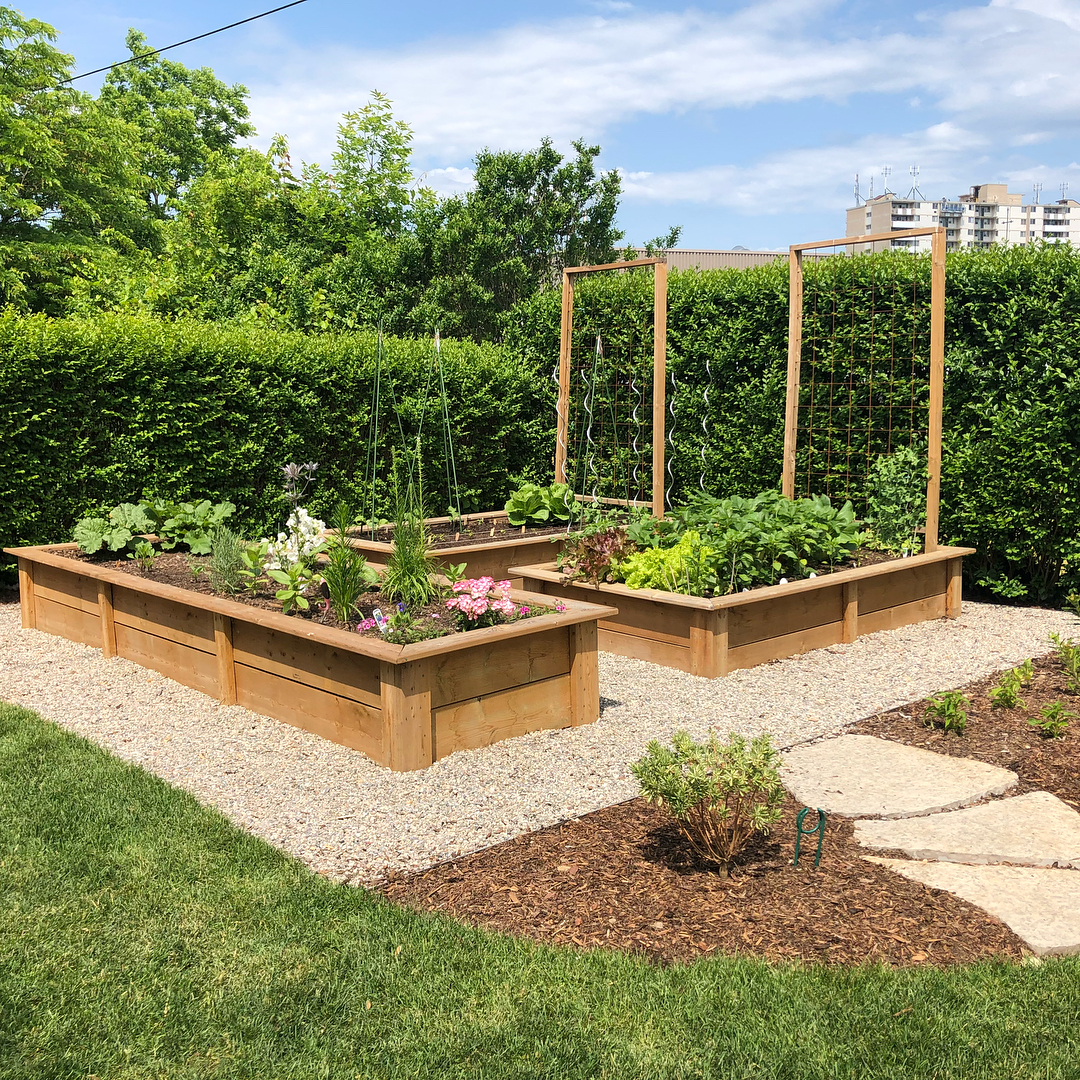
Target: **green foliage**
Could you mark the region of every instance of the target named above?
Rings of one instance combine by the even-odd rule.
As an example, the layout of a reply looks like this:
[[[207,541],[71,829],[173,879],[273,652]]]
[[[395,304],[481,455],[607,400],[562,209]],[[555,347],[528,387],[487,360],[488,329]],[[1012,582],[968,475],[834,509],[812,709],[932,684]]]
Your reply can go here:
[[[1015,668],[1005,673],[995,687],[990,690],[989,696],[992,707],[1012,709],[1017,707],[1024,708],[1024,703],[1020,696],[1020,691],[1025,681],[1021,668]]]
[[[528,524],[543,524],[549,522],[567,522],[580,515],[581,509],[568,485],[559,483],[543,486],[528,482],[512,494],[504,506],[510,524],[517,526]]]
[[[253,596],[257,593],[261,585],[265,580],[265,566],[269,552],[270,545],[266,540],[258,543],[249,543],[242,545],[240,552],[240,565],[238,569],[238,575],[243,589]]]
[[[135,543],[134,550],[127,554],[127,558],[136,561],[141,572],[147,573],[152,569],[158,554],[152,543],[144,539],[140,539]]]
[[[671,748],[651,740],[644,756],[630,767],[640,786],[642,798],[666,809],[676,820],[682,833],[699,857],[717,864],[726,878],[736,857],[755,833],[766,834],[780,817],[785,793],[777,770],[781,758],[765,734],[757,737],[748,745],[744,738],[733,733],[725,744],[718,741],[714,733],[706,743],[695,743],[686,732],[676,732]]]
[[[319,572],[327,589],[330,607],[340,622],[348,624],[358,609],[358,602],[362,593],[378,582],[378,574],[369,566],[363,553],[348,542],[348,531],[355,517],[345,503],[338,503],[333,519],[334,533],[327,542],[325,547],[326,561]]]
[[[221,525],[213,531],[211,542],[209,571],[211,582],[215,589],[232,594],[241,590],[245,584],[241,573],[245,567],[244,555],[247,545],[227,526]]]
[[[1040,711],[1040,716],[1029,719],[1028,724],[1038,728],[1044,737],[1054,739],[1064,737],[1067,731],[1070,720],[1076,719],[1076,713],[1066,710],[1061,702],[1055,701],[1044,706]]]
[[[906,555],[918,553],[921,543],[916,531],[926,524],[926,497],[928,476],[926,446],[903,446],[887,455],[879,455],[869,471],[866,488],[867,524],[872,526],[876,538],[886,549]]]
[[[236,505],[227,501],[215,505],[208,498],[197,502],[177,502],[159,497],[140,500],[139,509],[152,524],[152,530],[157,533],[163,550],[169,551],[181,544],[187,545],[192,554],[206,555],[211,553],[213,532],[235,513]]]
[[[970,701],[960,690],[951,690],[932,695],[928,700],[926,712],[926,726],[940,725],[945,732],[952,731],[958,734],[963,734],[967,724],[967,710],[972,706]]]
[[[402,602],[409,607],[421,607],[437,595],[439,587],[433,578],[435,563],[429,554],[430,540],[424,521],[423,480],[418,443],[415,452],[407,459],[395,456],[393,470],[396,500],[392,546],[382,578],[382,592],[390,600]]]
[[[718,589],[718,569],[723,570],[716,551],[702,542],[700,534],[694,529],[683,533],[675,545],[667,548],[649,547],[630,555],[612,567],[614,577],[633,589],[648,588],[699,596],[713,595]]]
[[[557,559],[558,568],[575,580],[587,580],[593,583],[615,580],[615,569],[634,553],[635,547],[622,525],[605,525],[599,528],[589,528],[567,536],[563,548]]]
[[[292,563],[285,569],[274,568],[267,571],[267,576],[273,581],[282,586],[274,595],[282,603],[283,614],[288,614],[294,607],[308,611],[310,604],[305,595],[313,580],[313,573],[302,563]]]
[[[1050,638],[1055,654],[1061,662],[1069,691],[1075,693],[1080,693],[1080,647],[1070,638],[1063,638],[1055,632],[1051,632]]]
[[[73,533],[73,539],[84,553],[93,554],[105,548],[113,552],[123,551],[132,547],[134,536],[155,532],[155,523],[142,507],[126,502],[111,509],[108,520],[101,518],[85,518],[76,523]]]
[[[281,510],[279,461],[321,462],[308,498],[312,511],[328,513],[340,496],[354,505],[371,505],[360,480],[370,411],[376,347],[375,335],[307,336],[120,316],[58,320],[0,315],[0,546],[64,541],[78,519],[123,501],[136,502],[151,491],[180,504],[194,496],[233,500],[243,511],[228,520],[234,530],[249,536],[277,535]],[[546,392],[527,365],[491,347],[443,340],[442,354],[463,510],[489,510],[503,500],[514,479],[529,475],[552,446]],[[431,342],[384,338],[384,379],[392,381],[406,440],[414,444],[424,409],[431,362]],[[392,449],[401,443],[396,419],[385,413],[377,435],[376,476],[390,478]],[[443,475],[444,446],[437,426],[426,423],[421,432],[424,465],[434,477]],[[379,511],[390,511],[393,496],[384,478],[375,490]]]

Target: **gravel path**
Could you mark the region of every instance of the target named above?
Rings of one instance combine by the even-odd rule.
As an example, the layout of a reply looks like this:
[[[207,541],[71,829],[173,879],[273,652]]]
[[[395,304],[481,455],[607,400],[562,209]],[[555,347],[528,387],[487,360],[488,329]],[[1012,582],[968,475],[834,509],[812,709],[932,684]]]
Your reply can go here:
[[[602,717],[595,725],[527,736],[448,757],[423,772],[400,774],[375,765],[360,754],[235,706],[230,707],[125,660],[104,660],[96,649],[20,627],[18,603],[0,603],[0,699],[21,704],[187,790],[243,827],[336,879],[369,884],[392,870],[418,869],[626,799],[637,792],[627,768],[651,738],[665,739],[681,727],[700,738],[713,728],[750,735],[766,731],[780,747],[812,739],[877,712],[965,682],[1046,651],[1050,631],[1078,634],[1080,622],[1063,612],[967,604],[959,621],[941,620],[875,635],[710,681],[630,659],[601,654]]]

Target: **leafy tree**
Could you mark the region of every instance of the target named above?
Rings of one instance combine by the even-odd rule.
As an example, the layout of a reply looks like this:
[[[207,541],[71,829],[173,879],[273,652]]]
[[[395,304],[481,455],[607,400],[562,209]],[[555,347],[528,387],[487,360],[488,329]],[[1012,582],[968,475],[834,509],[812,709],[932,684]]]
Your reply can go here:
[[[137,227],[138,211],[135,131],[121,119],[100,108],[93,98],[62,83],[71,73],[73,58],[52,46],[57,32],[45,22],[24,18],[9,7],[0,7],[0,238],[40,239],[41,232],[94,234],[107,227],[130,229]]]
[[[131,28],[124,40],[133,60],[108,73],[99,97],[102,107],[138,128],[142,167],[146,180],[144,196],[151,211],[160,218],[176,207],[182,189],[206,171],[214,155],[232,152],[237,140],[255,134],[255,128],[248,122],[247,89],[238,83],[228,87],[208,68],[191,69],[157,55],[144,55],[152,49],[143,33]]]

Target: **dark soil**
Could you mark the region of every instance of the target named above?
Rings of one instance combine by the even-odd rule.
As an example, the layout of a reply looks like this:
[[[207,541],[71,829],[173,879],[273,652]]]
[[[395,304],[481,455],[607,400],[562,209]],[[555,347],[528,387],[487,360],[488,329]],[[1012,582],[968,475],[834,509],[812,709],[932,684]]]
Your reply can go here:
[[[990,707],[989,691],[1001,681],[998,674],[962,687],[971,702],[963,735],[926,725],[926,700],[860,722],[849,730],[926,748],[940,753],[973,758],[1012,770],[1021,778],[1015,794],[1038,789],[1048,791],[1080,811],[1080,695],[1068,691],[1060,662],[1052,655],[1034,661],[1034,678],[1019,693],[1026,707],[1011,709]],[[1067,711],[1078,714],[1062,738],[1047,738],[1027,721],[1039,717],[1041,708],[1056,701],[1062,703]]]
[[[273,595],[277,588],[262,587],[253,595],[245,591],[233,594],[214,589],[209,576],[210,557],[171,552],[159,553],[149,571],[142,571],[135,560],[98,555],[91,556],[72,548],[48,549],[53,554],[74,560],[99,564],[138,577],[205,595],[216,596],[266,610],[281,612],[283,604]],[[357,632],[360,618],[369,619],[376,608],[389,618],[398,605],[378,591],[363,593],[358,620],[346,625],[335,617],[322,593],[309,596],[309,610],[293,609],[288,615],[329,627]],[[410,640],[423,640],[460,632],[453,614],[446,609],[445,599],[437,599],[422,607],[409,610],[418,631],[409,635]],[[392,632],[388,638],[376,628],[358,631],[363,636],[399,643]]]
[[[752,954],[767,958],[842,963],[877,961],[892,965],[962,963],[993,956],[1017,959],[1026,952],[1020,939],[990,915],[947,892],[930,889],[863,860],[868,851],[852,842],[853,821],[837,818],[828,820],[820,868],[813,869],[813,845],[804,839],[799,868],[792,866],[797,805],[789,798],[781,821],[742,856],[728,880],[697,859],[673,822],[662,811],[636,799],[383,885],[387,897],[417,908],[442,911],[468,923],[557,944],[623,949],[663,962],[685,962],[710,954]],[[1047,739],[1026,721],[1054,700],[1080,715],[1080,695],[1068,693],[1059,661],[1051,657],[1035,661],[1033,681],[1020,693],[1027,708],[991,708],[988,694],[1000,676],[981,680],[963,688],[972,703],[965,735],[925,727],[925,701],[860,722],[849,730],[1008,767],[1021,777],[1015,793],[1045,789],[1080,809],[1080,719],[1073,720],[1064,738]]]
[[[469,519],[469,515],[465,515],[458,525],[447,523],[427,525],[434,549],[450,549],[475,544],[498,542],[526,538],[556,537],[567,532],[566,522],[542,525],[512,526],[505,517]],[[393,538],[393,525],[386,525],[376,529],[373,537],[370,529],[357,527],[348,531],[349,535],[358,539],[390,543]]]

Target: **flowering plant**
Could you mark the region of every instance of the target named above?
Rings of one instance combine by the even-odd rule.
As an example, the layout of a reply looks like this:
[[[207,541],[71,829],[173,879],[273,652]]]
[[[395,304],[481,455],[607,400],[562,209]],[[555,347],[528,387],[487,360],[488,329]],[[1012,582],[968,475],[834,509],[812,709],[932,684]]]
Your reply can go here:
[[[275,569],[288,571],[291,566],[299,564],[312,564],[315,556],[324,548],[322,536],[326,526],[324,522],[311,516],[304,507],[297,507],[290,515],[286,524],[286,531],[279,532],[276,541],[264,541],[268,546],[264,567],[268,570]]]
[[[516,616],[527,613],[527,609],[517,607],[509,597],[511,586],[508,580],[496,582],[488,576],[475,579],[466,579],[452,584],[452,590],[456,595],[445,602],[448,610],[457,612],[459,624],[464,629],[474,629],[493,625]]]

